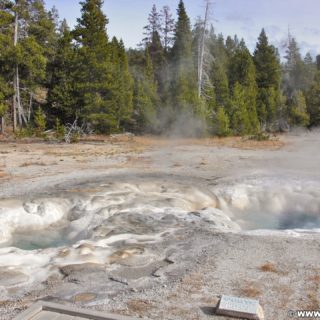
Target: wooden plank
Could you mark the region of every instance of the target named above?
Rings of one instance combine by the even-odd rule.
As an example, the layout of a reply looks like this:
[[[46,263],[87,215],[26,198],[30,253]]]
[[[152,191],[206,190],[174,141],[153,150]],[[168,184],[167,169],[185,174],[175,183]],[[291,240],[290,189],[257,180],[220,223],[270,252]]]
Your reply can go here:
[[[39,320],[34,317],[45,311],[50,313],[55,313],[56,315],[63,316],[60,320],[69,320],[75,317],[75,320],[91,319],[94,320],[138,320],[135,318],[111,314],[103,312],[91,311],[92,310],[79,309],[72,307],[57,304],[48,302],[39,301],[39,302],[32,306],[27,310],[15,318],[13,320]],[[51,320],[51,318],[47,318],[45,319]],[[56,320],[55,318],[52,319]]]
[[[29,320],[55,320],[57,318],[58,314],[47,311],[42,311],[36,315]]]
[[[70,316],[61,314],[57,314],[57,317],[53,319],[56,320],[79,320],[79,319],[83,320],[83,318],[76,317],[74,316]]]
[[[23,312],[13,319],[16,320],[26,320],[33,319],[31,318],[38,314],[42,311],[42,302],[37,302],[28,309]]]

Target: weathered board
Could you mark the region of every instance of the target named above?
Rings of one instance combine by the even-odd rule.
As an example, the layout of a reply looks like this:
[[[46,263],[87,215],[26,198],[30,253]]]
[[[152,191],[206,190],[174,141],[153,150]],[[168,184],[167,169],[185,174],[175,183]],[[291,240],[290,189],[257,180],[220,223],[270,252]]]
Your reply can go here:
[[[138,319],[128,317],[110,314],[102,312],[92,311],[83,309],[79,309],[53,303],[39,301],[28,309],[13,319],[16,320],[82,320],[86,319],[99,320],[136,320]]]

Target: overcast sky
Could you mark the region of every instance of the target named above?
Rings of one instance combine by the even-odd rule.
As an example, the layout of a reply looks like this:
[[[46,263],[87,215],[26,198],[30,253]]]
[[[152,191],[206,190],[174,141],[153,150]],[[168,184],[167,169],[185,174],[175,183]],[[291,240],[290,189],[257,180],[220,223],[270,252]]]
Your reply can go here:
[[[320,54],[320,29],[319,24],[320,0],[214,0],[213,8],[212,21],[217,33],[221,32],[225,35],[237,35],[244,38],[249,48],[253,50],[262,27],[265,28],[271,42],[279,48],[283,45],[287,37],[289,28],[292,35],[297,39],[303,54],[309,51],[314,55]],[[147,24],[147,18],[153,4],[159,9],[168,4],[175,16],[179,0],[105,0],[103,10],[109,19],[108,32],[109,36],[116,36],[123,39],[126,47],[135,47],[142,39],[143,26]],[[54,6],[59,10],[60,19],[66,18],[70,26],[74,26],[76,20],[80,15],[80,6],[78,0],[46,0],[47,8]],[[193,25],[196,17],[203,14],[204,9],[203,0],[185,0],[185,7]]]

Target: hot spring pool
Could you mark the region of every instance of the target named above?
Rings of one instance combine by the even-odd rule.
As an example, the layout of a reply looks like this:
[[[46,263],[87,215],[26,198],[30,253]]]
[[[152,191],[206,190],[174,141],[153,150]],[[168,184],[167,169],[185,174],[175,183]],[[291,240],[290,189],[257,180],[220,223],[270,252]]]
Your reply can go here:
[[[106,241],[111,237],[122,235],[126,238],[147,237],[154,241],[160,241],[163,234],[186,227],[201,226],[223,231],[257,230],[261,229],[274,230],[299,229],[320,229],[320,182],[270,178],[258,178],[224,182],[214,186],[198,185],[188,185],[169,181],[109,182],[95,186],[95,192],[64,193],[63,197],[41,198],[22,200],[0,201],[0,242],[2,247],[14,247],[26,250],[65,247],[69,247],[82,240],[89,240],[94,243]]]

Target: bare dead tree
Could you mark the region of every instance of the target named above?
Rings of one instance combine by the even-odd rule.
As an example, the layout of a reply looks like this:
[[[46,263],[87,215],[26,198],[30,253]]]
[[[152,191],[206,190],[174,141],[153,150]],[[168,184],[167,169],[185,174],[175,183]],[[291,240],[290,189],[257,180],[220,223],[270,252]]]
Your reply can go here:
[[[13,82],[14,91],[13,102],[12,112],[13,118],[13,131],[15,132],[17,128],[17,115],[18,95],[18,65],[16,65],[15,70]],[[19,18],[17,10],[15,10],[15,16],[14,35],[14,45],[16,48],[18,41],[18,28]]]
[[[13,131],[15,132],[17,128],[17,119],[19,122],[19,126],[21,127],[23,123],[27,124],[27,120],[25,116],[24,111],[21,100],[20,87],[19,66],[17,62],[15,66],[15,67],[13,83],[14,91],[12,112],[13,114]],[[15,12],[14,31],[14,47],[17,47],[19,36],[19,0],[15,0],[16,4],[14,14]]]
[[[209,81],[209,77],[206,72],[205,68],[208,61],[212,60],[213,58],[206,48],[206,37],[207,27],[209,22],[212,3],[210,0],[205,0],[205,15],[200,27],[200,33],[198,51],[198,96],[201,97],[204,95],[206,90],[204,90],[205,86],[210,85]]]

